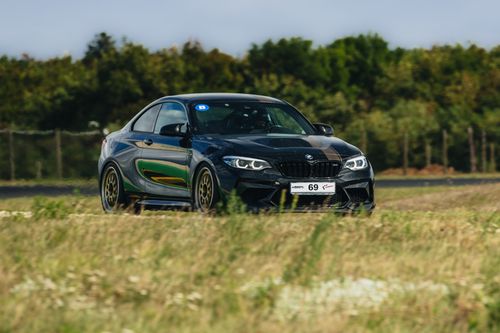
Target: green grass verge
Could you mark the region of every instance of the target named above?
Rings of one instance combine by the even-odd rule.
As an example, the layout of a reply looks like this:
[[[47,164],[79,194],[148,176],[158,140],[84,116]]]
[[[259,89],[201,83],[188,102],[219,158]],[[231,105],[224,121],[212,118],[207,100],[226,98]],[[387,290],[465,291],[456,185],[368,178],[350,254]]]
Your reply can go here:
[[[38,180],[28,179],[21,179],[12,181],[8,180],[0,180],[0,186],[34,186],[38,185],[57,186],[97,186],[98,182],[97,179],[92,178],[90,179],[84,179],[79,178],[75,179],[42,179]]]
[[[389,180],[419,179],[467,179],[490,178],[500,178],[500,173],[496,172],[497,173],[458,173],[447,175],[410,175],[406,176],[396,175],[376,175],[376,180]]]
[[[30,210],[32,217],[3,215],[0,220],[0,332],[366,332],[491,332],[500,330],[500,184],[456,188],[440,187],[421,189],[384,189],[377,192],[378,210],[371,216],[341,217],[325,213],[250,215],[235,213],[218,217],[182,212],[150,213],[139,216],[124,214],[102,215],[97,197],[68,197],[8,200],[0,202],[0,210]]]

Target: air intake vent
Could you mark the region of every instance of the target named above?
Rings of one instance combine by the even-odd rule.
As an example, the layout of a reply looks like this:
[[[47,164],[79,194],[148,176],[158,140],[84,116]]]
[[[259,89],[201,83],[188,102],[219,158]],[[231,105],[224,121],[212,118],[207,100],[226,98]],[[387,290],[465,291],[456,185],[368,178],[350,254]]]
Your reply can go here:
[[[364,188],[348,188],[347,191],[349,197],[352,203],[362,203],[368,200],[369,196],[367,190]]]

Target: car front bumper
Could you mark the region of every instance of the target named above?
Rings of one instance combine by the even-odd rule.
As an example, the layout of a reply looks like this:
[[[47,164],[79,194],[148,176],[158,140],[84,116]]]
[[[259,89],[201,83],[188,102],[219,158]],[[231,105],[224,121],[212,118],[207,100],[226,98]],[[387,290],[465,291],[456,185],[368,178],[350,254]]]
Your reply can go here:
[[[341,170],[336,177],[326,178],[297,178],[285,177],[276,170],[253,171],[237,170],[225,166],[224,170],[218,170],[218,175],[222,171],[222,176],[219,180],[222,196],[226,197],[234,190],[246,205],[252,210],[269,209],[283,209],[300,211],[315,210],[333,210],[340,213],[349,213],[361,211],[370,212],[375,208],[374,193],[374,177],[371,166],[359,171]],[[336,189],[334,195],[290,195],[290,186],[291,182],[335,182]]]

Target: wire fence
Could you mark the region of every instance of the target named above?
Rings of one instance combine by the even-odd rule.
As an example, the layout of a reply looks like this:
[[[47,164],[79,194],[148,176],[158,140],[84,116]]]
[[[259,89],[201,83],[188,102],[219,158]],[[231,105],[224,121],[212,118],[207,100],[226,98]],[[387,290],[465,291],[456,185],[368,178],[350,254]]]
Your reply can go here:
[[[31,130],[24,131],[4,129],[0,131],[0,178],[13,180],[18,179],[68,178],[88,178],[95,177],[97,170],[97,164],[102,140],[105,135],[100,131],[73,132],[62,130],[47,130],[43,131]]]
[[[97,162],[104,133],[97,130],[93,131],[75,132],[63,130],[20,130],[0,129],[0,179],[33,179],[76,178],[92,178],[97,176]],[[405,132],[400,136],[402,140],[397,143],[399,149],[395,156],[390,157],[382,151],[377,151],[378,143],[370,141],[370,137],[364,131],[357,143],[375,165],[388,164],[387,159],[391,158],[396,160],[389,167],[397,168],[404,175],[409,174],[417,168],[432,166],[432,172],[436,172],[436,168],[441,170],[444,175],[454,168],[449,156],[450,151],[456,157],[458,148],[462,171],[479,172],[496,172],[497,167],[495,152],[495,142],[486,140],[487,135],[484,131],[474,134],[473,129],[469,128],[466,139],[459,142],[453,139],[446,130],[442,131],[439,142],[427,142],[415,145]],[[466,159],[467,171],[463,166]]]

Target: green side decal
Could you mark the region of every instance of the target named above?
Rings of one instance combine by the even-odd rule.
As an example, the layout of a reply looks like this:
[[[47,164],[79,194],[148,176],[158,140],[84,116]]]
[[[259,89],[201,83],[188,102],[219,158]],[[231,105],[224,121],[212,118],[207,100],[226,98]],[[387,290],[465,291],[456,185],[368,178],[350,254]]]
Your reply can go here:
[[[188,174],[187,167],[176,163],[158,160],[137,160],[136,163],[137,169],[142,177],[155,183],[166,186],[185,189],[187,185]]]
[[[139,188],[138,188],[129,181],[128,179],[124,178],[123,180],[124,190],[130,192],[141,192]]]

